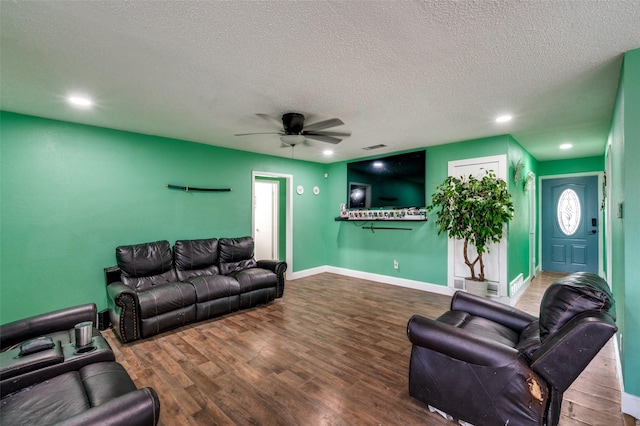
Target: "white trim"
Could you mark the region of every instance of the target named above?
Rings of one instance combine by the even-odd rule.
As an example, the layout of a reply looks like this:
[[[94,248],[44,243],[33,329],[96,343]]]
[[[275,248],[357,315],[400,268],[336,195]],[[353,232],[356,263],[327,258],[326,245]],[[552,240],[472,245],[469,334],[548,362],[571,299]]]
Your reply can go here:
[[[323,266],[295,272],[287,275],[287,279],[293,280],[310,276],[325,272],[341,275],[349,277],[363,279],[402,287],[415,289],[443,295],[452,296],[455,292],[455,290],[446,286],[419,281],[400,278],[384,275],[342,268],[325,265]]]
[[[619,332],[614,337],[614,346],[616,365],[616,370],[621,393],[621,412],[630,415],[637,419],[640,419],[640,396],[635,395],[624,392],[624,382],[621,363],[619,347]]]
[[[634,418],[639,419],[640,417],[640,397],[635,395],[629,394],[621,391],[621,409],[622,413],[624,413],[634,417]]]
[[[286,234],[285,243],[285,260],[289,268],[293,269],[293,255],[294,251],[293,242],[293,175],[269,172],[252,171],[251,180],[252,225],[252,231],[255,227],[255,220],[254,216],[255,210],[255,203],[254,184],[256,176],[265,177],[284,178],[286,182],[286,219],[285,230]]]

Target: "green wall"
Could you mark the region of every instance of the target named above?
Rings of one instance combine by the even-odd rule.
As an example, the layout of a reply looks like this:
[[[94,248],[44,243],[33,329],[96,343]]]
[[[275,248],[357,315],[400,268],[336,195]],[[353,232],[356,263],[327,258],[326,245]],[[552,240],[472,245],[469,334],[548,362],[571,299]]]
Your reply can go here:
[[[341,203],[346,202],[346,161],[327,165],[257,154],[176,140],[49,120],[4,112],[1,116],[2,164],[1,284],[0,321],[5,322],[44,311],[92,301],[101,309],[106,307],[103,268],[115,264],[115,246],[149,241],[251,235],[251,175],[253,171],[293,175],[293,186],[301,185],[306,189],[302,195],[293,194],[293,265],[288,266],[291,272],[311,270],[324,265],[447,286],[447,236],[438,234],[434,221],[384,223],[387,227],[410,228],[414,230],[363,230],[361,224],[335,221]],[[503,154],[524,159],[528,167],[534,168],[533,160],[512,137],[505,135],[426,148],[427,201],[447,174],[447,161]],[[522,249],[520,242],[528,230],[524,190],[511,188],[517,203],[516,219],[509,227],[509,281],[522,271],[527,276],[528,246]],[[205,187],[232,187],[229,193],[198,193],[167,189],[167,183]],[[319,196],[312,193],[313,185],[320,188]],[[398,261],[399,269],[393,269],[393,259]]]
[[[538,163],[513,137],[508,136],[508,159],[509,167],[507,177],[509,191],[511,195],[515,210],[514,215],[508,226],[507,246],[508,250],[507,269],[508,283],[522,273],[523,279],[532,278],[529,270],[530,248],[530,227],[531,215],[537,214],[530,205],[530,194],[525,188],[525,179],[528,172],[538,173]],[[522,164],[521,179],[517,184],[514,178],[517,163]],[[537,264],[537,249],[533,249]],[[537,234],[535,240],[537,248]]]
[[[640,178],[640,120],[640,48],[625,54],[617,98],[614,110],[609,138],[611,145],[608,152],[612,166],[608,173],[608,191],[612,206],[611,228],[610,233],[612,238],[610,275],[616,303],[619,331],[620,351],[625,393],[640,397],[640,313],[636,305],[640,298],[640,286],[636,277],[640,275],[640,264],[637,257],[640,252],[640,221],[637,214],[640,209],[640,191],[636,188]],[[622,205],[623,210],[622,218],[617,215],[618,205]]]
[[[405,222],[385,223],[384,227],[412,228],[412,231],[398,230],[381,230],[373,232],[362,228],[362,223],[344,222],[332,222],[328,229],[327,238],[332,247],[328,255],[330,265],[343,268],[447,286],[447,235],[438,235],[433,217],[428,222]],[[424,148],[426,152],[426,185],[427,205],[437,185],[445,179],[448,173],[448,162],[462,159],[516,153],[533,167],[534,160],[510,135],[491,137]],[[510,227],[508,279],[511,280],[521,272],[527,277],[528,265],[528,242],[524,253],[516,244],[523,233],[528,234],[528,219],[522,222],[518,220]],[[346,161],[328,165],[329,177],[332,189],[328,200],[327,217],[331,219],[339,215],[339,205],[346,202]],[[517,195],[510,186],[510,190],[518,200],[517,218],[522,216],[522,200],[525,196],[522,187]],[[393,269],[393,260],[398,260],[399,270]],[[518,238],[511,241],[511,231]],[[526,223],[526,230],[522,229],[522,223]],[[528,209],[524,214],[528,215]]]
[[[573,173],[577,173],[600,172],[604,170],[604,161],[603,156],[596,156],[592,157],[588,157],[538,162],[538,168],[539,176],[549,176]]]
[[[251,174],[253,170],[291,174],[295,185],[301,184],[309,189],[315,185],[325,187],[324,165],[256,154],[175,140],[49,120],[3,112],[0,116],[2,203],[1,207],[0,280],[0,322],[6,322],[38,313],[86,302],[95,302],[100,310],[106,307],[103,268],[115,264],[114,248],[119,245],[166,239],[172,244],[176,239],[251,236]],[[326,264],[323,222],[310,224],[305,219],[323,208],[322,193],[315,197],[310,190],[294,199],[294,246],[304,248],[295,252],[290,270],[303,270]],[[167,189],[168,183],[204,187],[230,187],[233,191],[224,193],[199,193]]]

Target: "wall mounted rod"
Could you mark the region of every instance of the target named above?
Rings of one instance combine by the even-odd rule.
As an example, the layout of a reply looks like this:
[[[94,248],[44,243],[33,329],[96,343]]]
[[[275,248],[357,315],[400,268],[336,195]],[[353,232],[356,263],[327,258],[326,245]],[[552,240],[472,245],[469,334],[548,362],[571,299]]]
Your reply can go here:
[[[177,185],[167,184],[167,187],[171,189],[177,189],[187,191],[185,192],[192,191],[217,192],[227,192],[231,191],[231,188],[202,188],[185,186],[181,186]]]

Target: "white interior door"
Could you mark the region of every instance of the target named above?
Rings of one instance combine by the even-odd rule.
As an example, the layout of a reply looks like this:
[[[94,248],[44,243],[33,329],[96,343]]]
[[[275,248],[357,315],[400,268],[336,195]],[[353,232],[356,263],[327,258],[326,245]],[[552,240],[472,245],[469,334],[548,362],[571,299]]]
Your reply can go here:
[[[488,245],[489,252],[482,255],[485,266],[485,277],[489,282],[489,294],[493,296],[507,296],[507,286],[506,237],[499,244],[493,243]],[[506,180],[507,176],[507,166],[506,155],[493,156],[453,161],[448,162],[448,175],[456,177],[473,175],[479,177],[484,173],[483,169],[492,170],[498,178]],[[448,248],[448,254],[449,286],[458,289],[464,289],[464,279],[470,276],[469,267],[464,263],[463,248],[463,240],[449,239]],[[468,251],[470,259],[474,259],[477,254],[474,248],[470,246]],[[476,264],[476,272],[479,272],[479,266]]]
[[[278,205],[279,181],[256,180],[254,183],[254,229],[255,258],[258,260],[267,259],[278,259]]]

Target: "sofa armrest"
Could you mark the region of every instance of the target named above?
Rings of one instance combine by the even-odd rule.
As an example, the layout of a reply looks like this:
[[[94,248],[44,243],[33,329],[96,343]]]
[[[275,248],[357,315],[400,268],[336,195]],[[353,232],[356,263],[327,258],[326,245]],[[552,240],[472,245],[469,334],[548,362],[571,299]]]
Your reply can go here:
[[[105,279],[105,283],[108,285],[112,283],[121,281],[121,270],[117,265],[109,267],[105,268],[104,267]]]
[[[560,329],[557,333],[545,340],[537,351],[533,354],[531,366],[534,371],[561,392],[565,391],[587,366],[618,329],[610,315],[606,313],[590,311],[577,315]]]
[[[30,339],[59,331],[74,329],[75,324],[86,321],[92,321],[95,325],[97,312],[95,303],[88,304],[62,309],[16,321],[0,326],[0,348],[1,350]]]
[[[107,285],[107,294],[110,319],[116,333],[124,343],[139,339],[140,337],[140,327],[139,323],[140,317],[138,296],[136,292],[121,282],[114,282]]]
[[[532,322],[538,318],[511,306],[461,291],[457,291],[454,295],[451,302],[451,310],[463,311],[475,316],[485,318],[509,328],[519,333]]]
[[[409,321],[407,327],[407,335],[412,344],[423,347],[467,363],[495,368],[504,366],[512,363],[520,357],[519,351],[512,347],[473,334],[466,330],[418,315],[413,315]]]
[[[160,406],[159,399],[153,388],[143,388],[128,393],[97,406],[91,408],[59,423],[57,425],[63,426],[108,425],[145,426],[153,426],[157,424],[159,418]]]
[[[276,274],[277,278],[276,298],[279,298],[283,296],[286,276],[285,273],[287,269],[287,263],[282,261],[276,260],[258,260],[257,263],[257,267],[264,269],[270,270]]]

